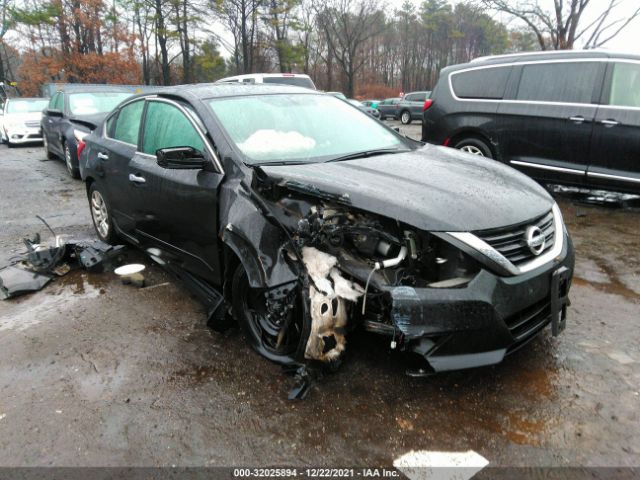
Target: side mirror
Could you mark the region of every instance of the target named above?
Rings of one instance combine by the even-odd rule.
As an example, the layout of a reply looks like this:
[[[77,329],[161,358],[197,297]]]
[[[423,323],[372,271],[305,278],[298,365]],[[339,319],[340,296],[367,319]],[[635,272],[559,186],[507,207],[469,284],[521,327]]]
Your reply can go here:
[[[48,109],[44,112],[48,115],[52,117],[59,117],[59,118],[63,117],[63,115],[62,111],[55,109]]]
[[[203,169],[208,163],[203,154],[203,153],[191,147],[186,146],[184,147],[174,147],[158,149],[156,152],[157,160],[157,164],[162,167],[168,169]]]

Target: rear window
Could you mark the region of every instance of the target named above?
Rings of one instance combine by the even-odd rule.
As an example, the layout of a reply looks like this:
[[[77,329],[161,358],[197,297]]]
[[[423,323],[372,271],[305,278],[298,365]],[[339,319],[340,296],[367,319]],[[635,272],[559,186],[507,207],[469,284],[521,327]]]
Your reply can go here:
[[[311,80],[311,79],[303,77],[297,77],[283,76],[281,77],[263,77],[263,83],[277,84],[281,84],[297,86],[316,90],[315,89],[315,86]]]
[[[504,94],[511,67],[512,66],[502,67],[486,68],[457,73],[452,73],[451,77],[454,92],[457,97],[462,98],[489,99],[502,99]]]
[[[567,63],[555,63],[524,65],[516,98],[520,100],[573,103],[591,103],[595,85],[600,72],[601,64],[597,62],[571,62]]]

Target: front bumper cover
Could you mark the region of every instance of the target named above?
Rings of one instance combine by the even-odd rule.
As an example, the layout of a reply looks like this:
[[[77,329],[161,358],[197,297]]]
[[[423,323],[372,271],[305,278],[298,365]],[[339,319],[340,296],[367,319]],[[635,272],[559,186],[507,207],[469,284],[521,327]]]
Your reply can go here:
[[[465,288],[438,289],[434,288],[390,287],[386,289],[391,301],[391,319],[396,335],[401,335],[405,349],[421,354],[436,372],[483,366],[499,363],[504,357],[532,339],[549,324],[553,324],[553,334],[557,335],[564,329],[569,291],[574,264],[574,253],[570,239],[567,235],[562,254],[553,261],[534,270],[514,277],[502,277],[482,269]]]

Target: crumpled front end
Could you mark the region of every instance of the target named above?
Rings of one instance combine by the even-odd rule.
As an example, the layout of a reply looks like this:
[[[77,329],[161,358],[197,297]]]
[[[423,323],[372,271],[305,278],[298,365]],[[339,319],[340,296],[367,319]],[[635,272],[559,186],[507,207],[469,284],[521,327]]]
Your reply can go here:
[[[257,190],[274,222],[288,232],[280,256],[298,276],[301,287],[299,291],[307,305],[305,312],[308,331],[303,359],[328,363],[338,362],[347,348],[347,332],[359,327],[389,337],[390,348],[416,354],[427,362],[424,371],[440,371],[473,367],[498,363],[507,354],[525,343],[551,323],[555,334],[562,330],[566,317],[567,297],[573,270],[573,250],[557,207],[540,217],[509,228],[508,232],[428,232],[406,223],[350,206],[348,195],[336,196],[293,182],[272,183],[260,181]],[[533,251],[526,242],[534,227],[535,243]]]

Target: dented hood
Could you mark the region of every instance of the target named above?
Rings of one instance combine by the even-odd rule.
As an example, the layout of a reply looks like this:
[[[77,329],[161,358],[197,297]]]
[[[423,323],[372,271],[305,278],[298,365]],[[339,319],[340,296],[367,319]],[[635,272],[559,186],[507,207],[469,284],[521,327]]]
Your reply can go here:
[[[427,145],[415,151],[337,162],[262,167],[263,171],[275,181],[299,191],[305,191],[312,194],[335,196],[357,208],[398,220],[423,230],[436,231],[476,231],[516,224],[544,214],[552,208],[553,201],[549,194],[537,183],[515,170],[496,161],[463,153],[450,148]]]

